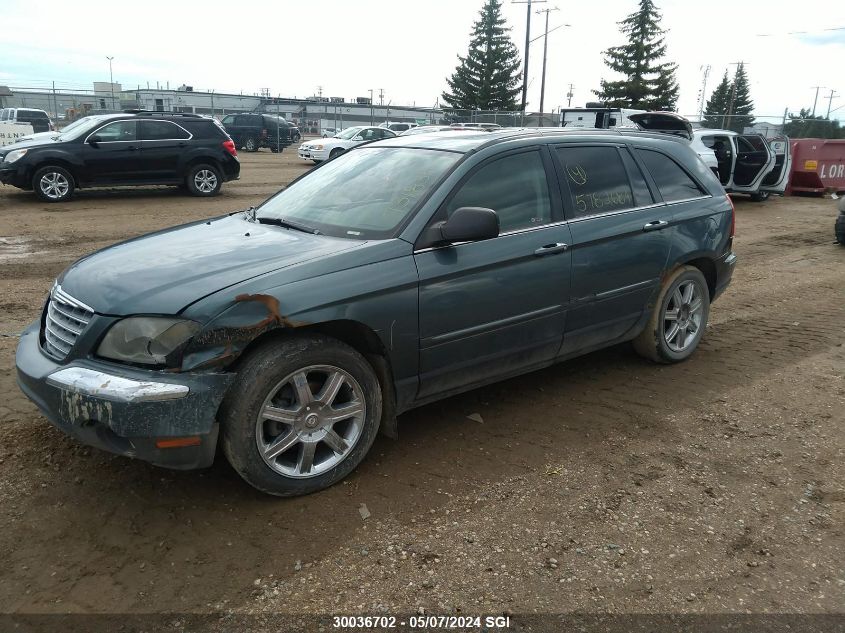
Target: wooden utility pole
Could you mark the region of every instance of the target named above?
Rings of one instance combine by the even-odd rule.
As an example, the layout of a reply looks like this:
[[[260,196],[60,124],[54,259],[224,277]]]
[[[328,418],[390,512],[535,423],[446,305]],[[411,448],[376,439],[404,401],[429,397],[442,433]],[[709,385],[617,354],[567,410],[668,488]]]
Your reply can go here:
[[[524,59],[524,65],[521,104],[521,110],[524,116],[526,105],[527,90],[530,37],[531,7],[532,3],[544,3],[548,0],[512,0],[512,4],[527,4],[527,14]]]

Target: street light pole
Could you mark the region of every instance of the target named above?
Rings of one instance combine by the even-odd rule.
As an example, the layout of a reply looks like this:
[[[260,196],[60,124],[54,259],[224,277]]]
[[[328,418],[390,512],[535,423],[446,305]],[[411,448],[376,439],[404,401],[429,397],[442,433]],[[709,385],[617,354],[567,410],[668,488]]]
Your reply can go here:
[[[109,62],[110,76],[110,85],[112,104],[112,109],[115,109],[114,86],[112,68],[112,60],[115,58],[112,56],[106,56],[106,58]]]
[[[374,118],[373,99],[373,95],[374,91],[373,89],[369,89],[370,96],[371,114],[371,126],[374,125]]]
[[[549,28],[549,12],[558,10],[557,6],[552,8],[542,9],[537,11],[538,14],[545,13],[544,51],[543,56],[540,104],[539,108],[541,117],[540,118],[540,126],[543,126],[544,101],[547,57],[547,47]]]

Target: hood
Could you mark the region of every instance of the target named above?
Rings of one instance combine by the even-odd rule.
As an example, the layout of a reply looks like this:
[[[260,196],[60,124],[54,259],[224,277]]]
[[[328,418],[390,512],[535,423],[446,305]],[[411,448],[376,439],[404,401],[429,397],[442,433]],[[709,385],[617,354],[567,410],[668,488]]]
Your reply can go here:
[[[642,130],[652,131],[679,136],[688,140],[692,140],[692,126],[688,120],[682,116],[671,112],[643,112],[645,113],[629,114],[627,118],[632,121]]]
[[[17,139],[16,143],[22,143],[31,141],[35,140],[43,142],[46,141],[53,141],[53,138],[58,136],[61,132],[53,131],[46,132],[41,132],[28,135],[21,137]]]
[[[126,241],[93,253],[70,266],[58,279],[64,291],[76,299],[94,308],[97,313],[110,315],[149,314],[176,314],[195,301],[232,285],[266,273],[324,257],[360,246],[362,242],[311,234],[274,226],[245,221],[240,214],[182,226]]]
[[[343,147],[357,143],[350,140],[336,138],[334,137],[329,137],[325,138],[315,139],[307,142],[308,145],[314,145],[319,144],[324,146],[324,148],[329,147],[335,147],[339,146]]]
[[[40,138],[34,138],[30,140],[23,140],[0,147],[0,156],[4,156],[11,151],[52,145],[56,143],[53,137],[49,136],[45,136]],[[54,135],[56,133],[50,133]]]

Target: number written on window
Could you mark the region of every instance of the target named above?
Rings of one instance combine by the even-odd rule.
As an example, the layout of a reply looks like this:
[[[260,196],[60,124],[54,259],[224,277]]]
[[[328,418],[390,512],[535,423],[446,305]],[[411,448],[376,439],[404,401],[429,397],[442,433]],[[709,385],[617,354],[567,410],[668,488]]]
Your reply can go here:
[[[572,195],[572,206],[576,217],[580,217],[636,207],[625,167],[615,146],[593,146],[591,147],[567,147],[557,148],[558,156],[563,167],[569,189]]]

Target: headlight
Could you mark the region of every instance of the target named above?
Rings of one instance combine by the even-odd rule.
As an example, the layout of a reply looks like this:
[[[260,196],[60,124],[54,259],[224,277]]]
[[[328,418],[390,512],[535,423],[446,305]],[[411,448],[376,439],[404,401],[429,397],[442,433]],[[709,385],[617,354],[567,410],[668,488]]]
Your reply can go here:
[[[175,355],[202,327],[196,322],[182,319],[153,317],[131,317],[119,321],[110,328],[99,346],[97,355],[114,360],[151,365],[165,365],[172,366],[176,360]]]
[[[312,145],[310,148],[310,149],[315,150],[321,150],[323,149],[323,145],[319,144],[317,145]]]
[[[8,153],[5,158],[5,163],[12,163],[16,161],[25,155],[28,151],[28,149],[17,149],[19,150],[14,150]]]

